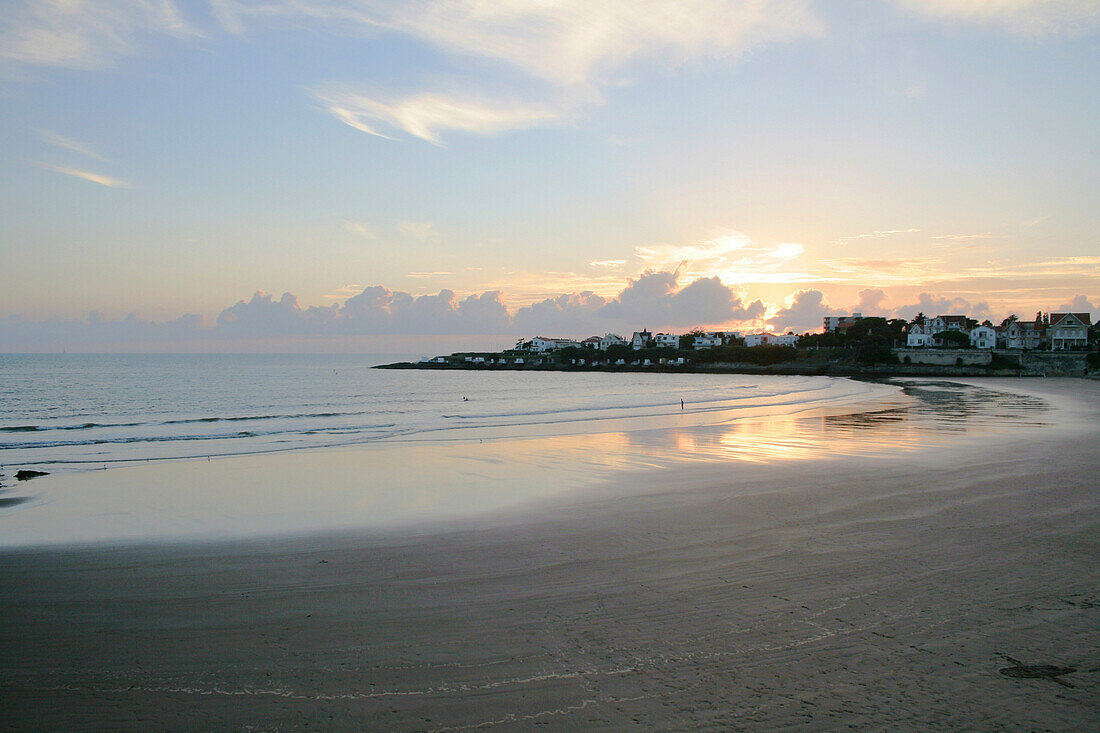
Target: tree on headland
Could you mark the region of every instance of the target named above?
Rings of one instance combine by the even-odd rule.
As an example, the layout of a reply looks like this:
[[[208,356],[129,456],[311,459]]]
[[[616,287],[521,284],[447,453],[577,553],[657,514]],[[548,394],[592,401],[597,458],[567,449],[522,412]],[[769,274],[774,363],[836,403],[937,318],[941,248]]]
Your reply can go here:
[[[880,317],[869,317],[862,319],[848,328],[845,336],[849,344],[858,346],[869,336],[880,336],[886,339],[891,344],[905,343],[905,334],[904,330],[908,323],[902,319],[887,319]]]
[[[701,327],[695,327],[679,337],[679,350],[688,351],[693,349],[695,338],[699,336],[705,336],[706,332]]]
[[[807,333],[800,336],[797,343],[798,348],[836,348],[845,346],[845,337],[841,334],[835,331],[827,331],[823,333]]]
[[[607,359],[614,361],[620,359],[627,359],[633,357],[634,351],[631,346],[623,344],[615,344],[609,346],[604,353],[606,354]]]
[[[859,362],[871,364],[876,363],[897,362],[893,356],[889,339],[883,335],[870,334],[861,341],[856,353],[856,357]]]
[[[587,357],[591,359],[590,354],[586,354],[585,350],[580,347],[571,346],[553,352],[555,358],[559,363],[568,364],[574,360]]]

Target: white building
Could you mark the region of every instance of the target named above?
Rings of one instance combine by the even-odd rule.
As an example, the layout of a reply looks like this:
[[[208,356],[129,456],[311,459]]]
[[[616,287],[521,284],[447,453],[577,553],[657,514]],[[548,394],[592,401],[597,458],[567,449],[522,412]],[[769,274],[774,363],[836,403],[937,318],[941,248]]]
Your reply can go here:
[[[1087,313],[1051,313],[1049,318],[1048,337],[1050,341],[1052,350],[1060,350],[1087,346],[1088,340],[1088,330],[1091,323],[1091,315]]]
[[[824,317],[823,322],[824,328],[826,332],[833,332],[838,331],[843,332],[863,318],[861,313],[854,313],[849,316],[828,316]]]
[[[763,345],[794,346],[797,342],[799,337],[795,334],[791,333],[783,334],[777,334],[773,332],[763,332],[755,334],[749,334],[744,337],[745,346],[752,347]]]
[[[907,332],[907,347],[924,347],[933,345],[933,336],[930,323],[927,322],[923,324],[913,323],[909,325]]]
[[[679,349],[680,337],[674,334],[658,333],[654,337],[657,347]]]
[[[530,342],[529,350],[536,352],[546,352],[571,347],[579,347],[580,343],[571,339],[556,338],[534,337]]]
[[[647,347],[650,340],[652,340],[652,334],[646,330],[639,332],[634,332],[631,342],[631,345],[634,350],[639,350]]]
[[[789,332],[785,334],[769,334],[767,343],[780,346],[794,346],[798,343],[799,336],[793,333]]]
[[[628,342],[620,336],[612,333],[608,333],[600,339],[599,346],[599,350],[606,350],[612,346],[625,346]]]
[[[595,349],[599,349],[601,338],[597,336],[592,336],[583,340],[581,344],[584,348]]]
[[[923,324],[911,323],[907,329],[907,347],[923,347],[937,345],[937,335],[946,331],[958,331],[967,335],[972,331],[968,324],[968,317],[960,315],[940,315],[932,319],[927,319]]]
[[[978,325],[969,331],[970,343],[973,348],[991,350],[995,348],[996,344],[996,331],[991,327],[983,325]]]
[[[706,335],[697,335],[693,337],[692,349],[698,349],[713,348],[722,345],[722,337],[712,334]]]
[[[969,320],[966,316],[960,315],[939,315],[934,318],[926,322],[926,327],[930,328],[930,332],[933,336],[946,331],[957,331],[963,333],[969,333]]]
[[[1042,344],[1042,332],[1041,323],[1034,321],[1011,321],[1005,329],[1005,339],[1007,348],[1014,349],[1036,349]]]

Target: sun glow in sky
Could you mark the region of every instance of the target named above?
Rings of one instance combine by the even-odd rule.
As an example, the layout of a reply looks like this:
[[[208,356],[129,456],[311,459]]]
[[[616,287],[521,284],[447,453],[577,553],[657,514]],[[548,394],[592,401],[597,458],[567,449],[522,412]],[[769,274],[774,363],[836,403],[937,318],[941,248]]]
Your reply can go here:
[[[825,314],[851,312],[909,317],[918,312],[965,312],[981,319],[1061,309],[1100,311],[1097,181],[1100,5],[1093,0],[500,0],[203,0],[14,0],[0,17],[0,248],[0,350],[84,348],[274,348],[297,338],[325,350],[341,340],[446,335],[453,345],[506,345],[516,335],[586,335],[637,328],[816,328]]]

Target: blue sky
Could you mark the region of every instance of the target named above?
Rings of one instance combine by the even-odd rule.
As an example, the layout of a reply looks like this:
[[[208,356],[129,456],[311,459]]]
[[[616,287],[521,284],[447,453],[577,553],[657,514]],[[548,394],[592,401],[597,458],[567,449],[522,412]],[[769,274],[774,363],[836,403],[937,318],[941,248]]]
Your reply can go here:
[[[5,265],[0,276],[0,349],[54,348],[64,341],[156,342],[165,349],[217,335],[225,309],[245,300],[233,337],[340,339],[410,333],[504,342],[524,329],[627,330],[636,327],[812,328],[826,314],[854,308],[902,317],[928,307],[992,317],[1100,305],[1097,187],[1097,4],[1078,0],[777,0],[608,3],[570,0],[363,2],[349,0],[84,2],[13,2],[0,23],[0,235]],[[381,311],[351,324],[346,300],[376,286],[391,294],[370,306]],[[399,304],[440,291],[414,315]],[[168,330],[163,325],[186,313],[199,316]]]

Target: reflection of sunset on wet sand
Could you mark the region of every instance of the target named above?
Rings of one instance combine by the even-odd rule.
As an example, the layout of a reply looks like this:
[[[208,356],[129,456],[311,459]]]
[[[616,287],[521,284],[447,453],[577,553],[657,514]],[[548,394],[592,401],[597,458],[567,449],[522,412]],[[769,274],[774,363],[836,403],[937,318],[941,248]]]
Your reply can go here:
[[[524,507],[569,494],[580,495],[643,469],[662,469],[684,464],[779,464],[845,457],[895,455],[953,443],[979,445],[988,435],[1033,429],[1048,408],[1044,400],[974,386],[913,383],[901,391],[882,389],[807,408],[801,402],[708,408],[699,412],[674,410],[663,416],[627,417],[526,426],[529,437],[503,438],[501,428],[464,428],[449,432],[447,440],[422,437],[339,448],[227,457],[211,461],[174,461],[47,477],[36,484],[40,495],[21,508],[20,521],[7,528],[2,541],[13,544],[163,537],[236,537],[454,522],[501,512],[524,512]]]
[[[0,574],[11,591],[0,595],[0,686],[7,722],[28,729],[99,729],[103,720],[164,721],[179,729],[269,729],[525,730],[543,721],[556,730],[986,730],[1084,730],[1100,713],[1094,689],[1098,568],[1093,555],[1100,500],[1095,489],[1098,385],[1079,379],[948,384],[912,383],[894,404],[729,420],[723,423],[500,439],[421,440],[198,461],[174,461],[36,480],[19,492],[40,493],[26,523],[38,533],[13,537],[25,545],[65,538],[110,539],[90,545],[13,549],[0,554]],[[1022,668],[1058,669],[1060,683],[1017,675]],[[200,525],[214,542],[171,543],[175,535],[195,540]]]

